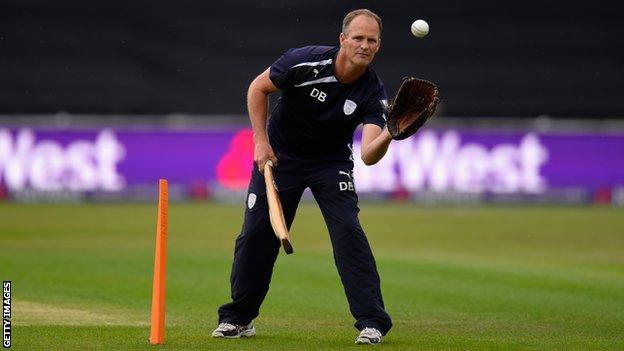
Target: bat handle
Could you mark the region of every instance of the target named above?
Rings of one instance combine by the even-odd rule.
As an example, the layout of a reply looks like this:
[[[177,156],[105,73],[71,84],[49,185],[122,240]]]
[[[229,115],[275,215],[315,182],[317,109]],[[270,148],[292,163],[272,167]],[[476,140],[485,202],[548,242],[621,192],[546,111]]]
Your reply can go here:
[[[265,179],[267,182],[267,186],[269,185],[267,176],[268,177],[273,178],[273,162],[270,160],[269,160],[265,163],[264,168],[264,175]]]

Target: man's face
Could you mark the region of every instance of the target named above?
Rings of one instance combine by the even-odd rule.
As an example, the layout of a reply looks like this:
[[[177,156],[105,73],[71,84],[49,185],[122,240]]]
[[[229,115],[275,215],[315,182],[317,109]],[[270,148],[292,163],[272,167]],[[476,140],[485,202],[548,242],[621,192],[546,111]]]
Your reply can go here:
[[[340,44],[345,53],[348,60],[353,64],[357,66],[366,66],[370,64],[380,47],[380,38],[379,27],[376,21],[371,17],[364,15],[359,15],[352,20],[345,33],[340,33]]]

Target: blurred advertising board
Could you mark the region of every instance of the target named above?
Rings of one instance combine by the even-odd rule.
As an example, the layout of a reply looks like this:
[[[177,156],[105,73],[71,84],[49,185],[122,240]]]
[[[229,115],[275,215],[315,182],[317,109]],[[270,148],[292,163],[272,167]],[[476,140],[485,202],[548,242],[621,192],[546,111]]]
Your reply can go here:
[[[448,128],[444,129],[425,129],[410,139],[393,143],[384,159],[374,166],[366,167],[359,159],[359,134],[354,142],[355,186],[361,197],[392,197],[424,202],[567,202],[572,203],[595,202],[610,202],[613,194],[619,200],[624,181],[624,133],[547,133]],[[0,128],[0,196],[21,200],[36,200],[48,195],[63,200],[140,198],[152,193],[159,178],[166,178],[173,186],[173,193],[182,199],[190,197],[225,197],[245,192],[253,162],[252,130],[243,128],[195,128],[178,129],[156,128],[90,128],[86,129]]]

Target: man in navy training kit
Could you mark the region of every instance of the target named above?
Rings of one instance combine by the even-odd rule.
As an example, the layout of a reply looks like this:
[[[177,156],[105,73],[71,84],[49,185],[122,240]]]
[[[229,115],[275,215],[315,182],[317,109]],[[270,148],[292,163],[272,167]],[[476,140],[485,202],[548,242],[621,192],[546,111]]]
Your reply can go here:
[[[370,246],[358,220],[358,198],[353,187],[353,164],[352,145],[354,130],[363,123],[361,157],[366,165],[374,165],[384,156],[391,141],[391,135],[385,127],[385,110],[387,98],[383,84],[373,69],[369,66],[380,47],[381,19],[370,10],[354,10],[344,17],[339,47],[311,46],[289,50],[252,82],[248,91],[248,110],[254,133],[254,160],[256,165],[252,172],[242,230],[235,243],[235,254],[231,276],[231,302],[219,307],[219,325],[211,336],[231,338],[256,335],[253,322],[268,291],[273,268],[280,246],[270,224],[263,172],[263,166],[270,159],[276,166],[274,172],[288,228],[292,224],[298,204],[305,188],[309,187],[318,203],[329,230],[335,261],[349,304],[351,313],[356,319],[355,327],[361,331],[355,342],[362,344],[380,343],[393,324],[385,310],[380,289],[380,280]],[[282,95],[267,124],[268,94],[282,90]]]

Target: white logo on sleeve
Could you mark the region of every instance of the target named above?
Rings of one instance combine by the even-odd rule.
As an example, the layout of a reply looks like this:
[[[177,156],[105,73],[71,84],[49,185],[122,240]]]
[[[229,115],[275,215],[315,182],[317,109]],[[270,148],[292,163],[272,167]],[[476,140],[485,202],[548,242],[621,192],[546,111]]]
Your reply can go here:
[[[248,197],[247,204],[249,209],[252,209],[256,202],[256,194],[252,193],[250,193]]]
[[[354,101],[347,99],[344,104],[343,107],[343,111],[345,114],[346,115],[350,115],[356,110],[357,106],[357,105]]]
[[[380,102],[381,106],[382,104],[383,109],[382,118],[385,120],[383,121],[387,121],[387,118],[386,113],[388,109],[388,101],[387,99],[384,99],[380,100]]]

